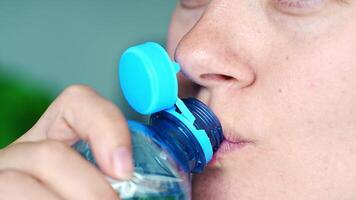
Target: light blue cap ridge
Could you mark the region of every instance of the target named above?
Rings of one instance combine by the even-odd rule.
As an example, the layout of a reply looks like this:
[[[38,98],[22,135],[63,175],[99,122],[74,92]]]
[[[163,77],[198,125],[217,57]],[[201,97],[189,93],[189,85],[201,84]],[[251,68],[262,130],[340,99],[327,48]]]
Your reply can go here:
[[[124,95],[131,107],[139,113],[147,115],[173,107],[177,100],[178,96],[178,88],[177,73],[180,69],[179,65],[171,60],[163,47],[156,43],[148,42],[143,44],[129,48],[123,54],[119,62],[119,78],[121,87]]]

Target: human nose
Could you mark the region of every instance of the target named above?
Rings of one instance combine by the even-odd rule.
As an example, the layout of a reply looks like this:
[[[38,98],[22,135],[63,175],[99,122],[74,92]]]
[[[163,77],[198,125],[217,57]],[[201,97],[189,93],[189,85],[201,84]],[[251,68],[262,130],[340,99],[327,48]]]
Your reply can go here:
[[[175,53],[175,59],[181,66],[183,73],[194,82],[206,88],[224,87],[233,85],[239,88],[244,88],[253,84],[256,77],[255,71],[251,65],[250,60],[251,60],[244,47],[243,43],[239,44],[239,39],[234,34],[235,28],[234,30],[228,26],[223,16],[214,16],[214,13],[210,15],[207,11],[196,24],[192,30],[182,38],[177,47]]]

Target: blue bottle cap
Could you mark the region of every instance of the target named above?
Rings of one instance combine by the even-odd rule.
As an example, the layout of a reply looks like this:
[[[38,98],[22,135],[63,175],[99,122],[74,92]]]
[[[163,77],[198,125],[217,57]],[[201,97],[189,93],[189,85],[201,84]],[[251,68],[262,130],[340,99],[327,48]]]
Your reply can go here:
[[[176,74],[181,70],[178,64],[172,61],[164,49],[158,43],[148,42],[143,44],[129,48],[122,54],[119,64],[119,77],[121,88],[126,99],[132,108],[138,112],[145,115],[150,115],[162,111],[169,113],[188,128],[199,144],[204,155],[205,163],[208,163],[211,159],[214,151],[210,137],[212,133],[208,132],[207,125],[203,123],[204,120],[211,119],[195,113],[198,118],[199,123],[196,123],[196,117],[178,97],[178,83]],[[197,110],[202,107],[197,104],[192,104],[189,100],[190,108],[201,113],[208,111],[203,109]],[[180,111],[176,112],[176,107]],[[214,144],[217,143],[214,138]]]
[[[178,83],[176,74],[180,69],[179,65],[171,60],[164,48],[156,43],[150,42],[132,47],[126,50],[121,57],[119,64],[119,78],[123,94],[130,105],[133,109],[142,114],[148,115],[163,110],[173,107],[177,100],[178,96]]]

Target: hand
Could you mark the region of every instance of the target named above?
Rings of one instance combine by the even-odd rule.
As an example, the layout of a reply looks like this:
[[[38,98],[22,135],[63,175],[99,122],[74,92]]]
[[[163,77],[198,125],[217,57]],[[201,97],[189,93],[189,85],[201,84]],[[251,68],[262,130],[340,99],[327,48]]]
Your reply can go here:
[[[105,179],[105,175],[84,159],[70,147],[74,143],[80,138],[89,142],[95,157],[102,171],[108,175],[120,179],[126,179],[131,176],[133,169],[130,136],[125,119],[116,106],[99,95],[91,89],[85,86],[77,85],[68,88],[52,103],[44,114],[31,129],[15,142],[4,149],[0,150],[0,200],[6,199],[47,200],[67,199],[76,200],[118,199],[118,196]]]

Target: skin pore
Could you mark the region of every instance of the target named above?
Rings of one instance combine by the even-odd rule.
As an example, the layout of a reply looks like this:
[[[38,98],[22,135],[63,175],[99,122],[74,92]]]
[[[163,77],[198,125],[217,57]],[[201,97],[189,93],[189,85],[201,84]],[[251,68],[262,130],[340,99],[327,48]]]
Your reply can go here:
[[[220,118],[227,139],[245,141],[243,147],[226,149],[205,172],[194,177],[193,182],[193,199],[236,199],[240,200],[251,199],[272,199],[347,200],[356,199],[356,78],[356,4],[352,1],[323,0],[180,0],[172,18],[167,45],[170,56],[180,63],[184,74],[180,74],[181,96],[195,95],[209,105]]]

